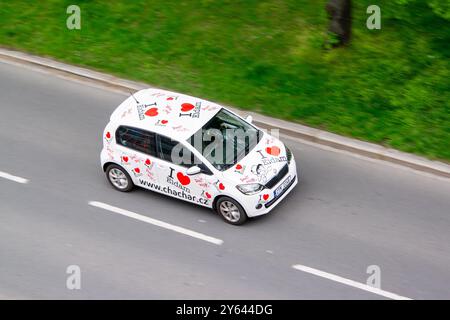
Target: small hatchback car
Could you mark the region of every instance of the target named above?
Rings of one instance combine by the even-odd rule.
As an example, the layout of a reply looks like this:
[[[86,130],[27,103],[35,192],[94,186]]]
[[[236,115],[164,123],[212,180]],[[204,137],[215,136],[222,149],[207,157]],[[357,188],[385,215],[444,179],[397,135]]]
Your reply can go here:
[[[282,142],[251,124],[251,116],[245,120],[229,110],[214,103],[185,95],[157,89],[144,89],[127,98],[113,113],[103,135],[103,149],[101,153],[101,165],[109,181],[114,188],[122,192],[130,191],[135,185],[216,210],[226,222],[236,225],[244,223],[248,218],[266,214],[276,206],[297,184],[296,164],[292,153]]]

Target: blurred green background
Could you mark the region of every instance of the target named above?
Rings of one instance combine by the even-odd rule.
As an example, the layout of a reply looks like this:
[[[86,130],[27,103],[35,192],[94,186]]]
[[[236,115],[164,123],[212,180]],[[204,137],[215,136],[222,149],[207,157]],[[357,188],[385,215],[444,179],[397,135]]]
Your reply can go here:
[[[417,0],[353,1],[353,32],[351,44],[345,48],[330,49],[325,46],[328,23],[325,7],[327,1],[279,0],[219,0],[178,1],[172,0],[134,1],[69,1],[43,0],[36,2],[22,0],[6,1],[0,2],[0,45],[46,56],[112,73],[119,76],[147,82],[154,85],[304,124],[449,162],[450,152],[450,0]],[[67,30],[66,25],[66,7],[76,3],[81,9],[81,30]],[[366,8],[372,4],[380,5],[382,15],[382,30],[368,30]]]

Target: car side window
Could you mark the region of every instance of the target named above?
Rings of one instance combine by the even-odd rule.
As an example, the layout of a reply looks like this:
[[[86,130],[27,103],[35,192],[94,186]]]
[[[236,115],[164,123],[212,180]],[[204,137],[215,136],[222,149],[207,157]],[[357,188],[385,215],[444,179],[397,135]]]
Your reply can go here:
[[[124,126],[120,126],[116,132],[116,139],[117,143],[125,147],[147,154],[152,156],[156,156],[155,136],[153,133],[139,129]]]
[[[175,164],[189,168],[190,166],[201,164],[201,161],[196,158],[193,153],[184,146],[178,142],[171,139],[165,136],[157,135],[157,143],[158,147],[159,157],[164,160]],[[172,159],[172,152],[174,151],[174,156],[177,158]],[[173,150],[175,147],[180,148],[177,150]]]

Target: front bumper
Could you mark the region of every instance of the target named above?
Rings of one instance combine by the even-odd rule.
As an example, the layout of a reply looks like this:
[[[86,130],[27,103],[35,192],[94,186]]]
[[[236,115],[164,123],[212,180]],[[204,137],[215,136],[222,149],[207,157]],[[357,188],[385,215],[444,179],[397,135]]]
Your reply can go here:
[[[271,207],[272,205],[276,203],[283,198],[283,195],[289,191],[293,185],[296,185],[297,181],[297,176],[294,176],[291,180],[286,188],[276,197],[264,204],[264,207],[267,208]]]
[[[270,189],[265,189],[256,195],[250,196],[251,200],[250,201],[245,201],[244,209],[245,209],[248,217],[254,217],[266,214],[270,212],[274,208],[294,189],[298,182],[299,178],[297,172],[296,163],[293,157],[289,165],[289,170],[285,177],[272,188]],[[289,176],[291,176],[291,181],[287,187],[276,197],[274,196],[274,192],[285,180]],[[265,200],[260,196],[264,194],[270,194],[269,198]]]

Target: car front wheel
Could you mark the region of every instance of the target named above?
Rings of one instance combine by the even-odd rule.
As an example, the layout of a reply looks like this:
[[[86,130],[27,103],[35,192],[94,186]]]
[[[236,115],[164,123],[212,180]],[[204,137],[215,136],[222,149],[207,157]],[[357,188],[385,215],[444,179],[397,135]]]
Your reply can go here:
[[[244,223],[247,219],[247,215],[246,215],[245,211],[241,205],[233,199],[228,197],[223,197],[218,200],[216,207],[217,212],[219,213],[226,222],[235,225],[240,225]]]
[[[106,175],[108,180],[114,188],[122,192],[127,192],[132,190],[134,186],[134,185],[131,178],[125,169],[117,165],[109,165],[106,171]]]

